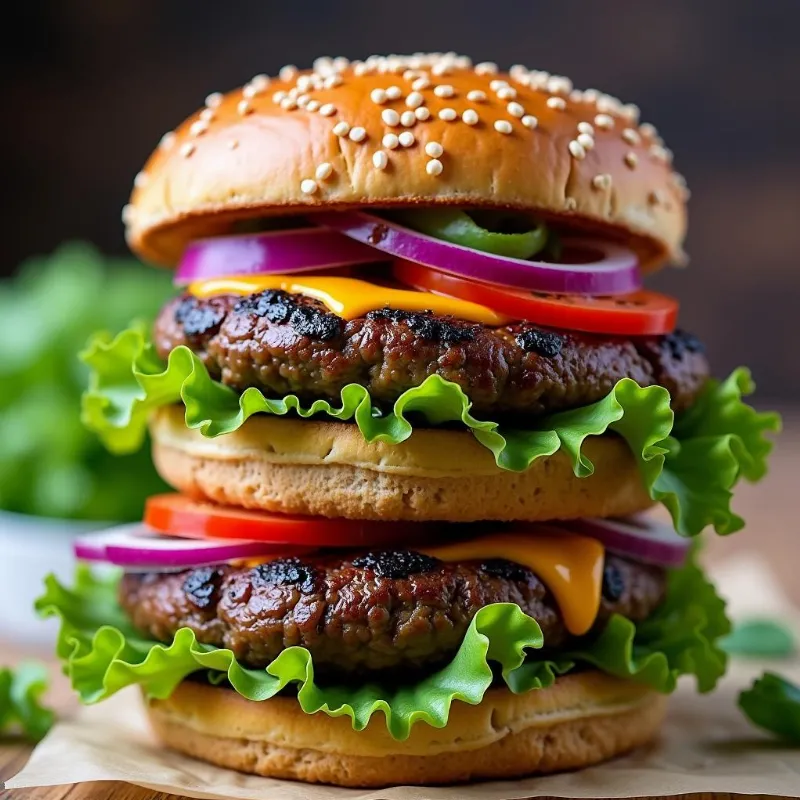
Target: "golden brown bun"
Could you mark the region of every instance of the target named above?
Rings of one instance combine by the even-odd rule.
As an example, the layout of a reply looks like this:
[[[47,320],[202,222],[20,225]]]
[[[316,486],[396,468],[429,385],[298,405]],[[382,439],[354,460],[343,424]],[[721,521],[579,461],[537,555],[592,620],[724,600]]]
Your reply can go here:
[[[625,441],[613,435],[588,438],[583,450],[595,465],[595,473],[587,478],[575,478],[569,459],[562,453],[535,461],[529,469],[520,473],[499,469],[491,453],[466,432],[417,428],[408,440],[395,446],[379,442],[367,443],[355,425],[263,416],[252,417],[237,431],[212,439],[186,427],[182,405],[158,409],[151,418],[154,463],[161,476],[177,490],[197,498],[230,505],[286,513],[358,519],[475,521],[484,519],[541,521],[596,516],[623,516],[645,510],[653,504],[642,483],[638,467]]]
[[[596,91],[577,92],[565,78],[515,67],[508,73],[470,66],[468,58],[436,55],[368,60],[364,63],[318,59],[314,71],[284,73],[284,79],[259,76],[239,90],[210,96],[208,105],[166,136],[141,173],[124,215],[130,246],[147,260],[174,265],[188,240],[229,231],[232,220],[255,216],[306,213],[322,208],[430,204],[516,208],[630,241],[647,267],[671,259],[680,262],[686,225],[686,185],[670,164],[671,155],[652,126],[638,124],[638,109]],[[413,83],[427,78],[431,84],[418,92],[431,116],[408,127],[395,123],[394,113],[409,112],[420,97],[411,96]],[[441,174],[428,174],[425,146],[432,142],[442,145]],[[382,143],[385,134],[413,133],[414,144],[392,148]],[[366,131],[361,142],[333,132],[340,123]],[[373,101],[371,93],[396,87],[397,98]],[[388,165],[381,170],[372,162],[377,150],[386,153]],[[326,163],[333,167],[330,176],[316,179],[317,168]],[[457,118],[451,122],[438,116],[445,109],[453,109]],[[479,117],[472,126],[463,120],[464,111]],[[470,92],[484,92],[485,100],[469,99]],[[303,181],[314,181],[311,194],[301,188]],[[495,129],[495,123],[511,128],[508,134]]]
[[[620,755],[655,738],[665,714],[666,698],[640,685],[592,671],[559,679],[552,688],[515,695],[504,689],[491,689],[478,707],[454,702],[446,728],[437,729],[421,723],[414,726],[406,742],[395,741],[387,732],[382,715],[375,715],[363,732],[354,732],[349,718],[303,714],[295,698],[276,698],[263,702],[248,701],[233,691],[198,683],[182,683],[168,700],[151,700],[148,711],[155,732],[168,747],[214,764],[264,776],[354,787],[379,787],[401,784],[445,784],[488,779],[505,779],[583,767]]]

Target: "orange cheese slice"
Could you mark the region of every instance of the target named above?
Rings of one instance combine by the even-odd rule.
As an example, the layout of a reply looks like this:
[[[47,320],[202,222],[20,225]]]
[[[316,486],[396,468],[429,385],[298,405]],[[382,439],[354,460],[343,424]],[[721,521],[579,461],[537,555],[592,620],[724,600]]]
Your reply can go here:
[[[420,551],[443,561],[464,561],[502,558],[526,567],[536,574],[555,597],[569,632],[575,635],[586,634],[595,622],[600,606],[604,560],[604,546],[595,539],[571,533],[549,532],[495,534],[464,542],[423,549]]]
[[[330,311],[347,320],[364,316],[367,312],[387,307],[408,312],[419,312],[430,311],[438,315],[450,315],[457,318],[487,325],[501,325],[508,321],[507,317],[478,304],[425,292],[390,288],[353,278],[337,277],[267,275],[222,278],[195,282],[189,285],[189,293],[200,299],[222,294],[248,295],[267,290],[280,290],[293,294],[300,294],[320,300]]]

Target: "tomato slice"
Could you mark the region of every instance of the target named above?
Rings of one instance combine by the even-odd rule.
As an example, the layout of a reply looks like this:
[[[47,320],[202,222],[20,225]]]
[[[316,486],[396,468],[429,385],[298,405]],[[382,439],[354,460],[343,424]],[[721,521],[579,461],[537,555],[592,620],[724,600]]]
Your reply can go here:
[[[429,538],[435,529],[438,537],[447,526],[443,523],[423,523],[351,520],[276,514],[264,511],[253,511],[196,501],[177,493],[152,496],[146,502],[143,522],[158,533],[188,538],[243,540],[314,547],[369,547],[390,544],[407,544]]]
[[[555,295],[524,291],[487,283],[482,283],[439,271],[408,261],[397,260],[393,267],[394,276],[401,282],[417,289],[481,304],[515,319],[528,321],[548,327],[597,333],[636,335],[659,335],[673,332],[677,321],[678,303],[672,297],[646,290],[617,296]]]

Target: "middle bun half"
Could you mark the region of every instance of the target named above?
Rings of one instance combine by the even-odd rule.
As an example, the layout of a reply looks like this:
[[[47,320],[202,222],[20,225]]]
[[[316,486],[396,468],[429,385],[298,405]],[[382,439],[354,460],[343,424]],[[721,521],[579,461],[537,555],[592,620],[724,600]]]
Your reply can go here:
[[[265,511],[357,519],[466,522],[484,520],[542,521],[596,516],[605,517],[626,516],[653,506],[628,445],[614,434],[587,438],[582,452],[596,465],[593,476],[576,478],[569,458],[562,452],[536,460],[524,473],[499,469],[491,453],[467,432],[417,428],[409,439],[397,445],[365,441],[356,425],[264,416],[251,417],[238,431],[211,439],[186,426],[182,405],[158,409],[151,418],[154,462],[159,473],[174,488],[197,499]]]

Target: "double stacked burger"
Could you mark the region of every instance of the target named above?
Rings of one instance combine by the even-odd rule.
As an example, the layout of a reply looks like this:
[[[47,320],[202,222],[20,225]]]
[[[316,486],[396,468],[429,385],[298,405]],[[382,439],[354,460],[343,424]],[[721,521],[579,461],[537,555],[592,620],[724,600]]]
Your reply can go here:
[[[311,71],[285,67],[275,79],[260,74],[236,92],[209,95],[204,108],[166,135],[139,176],[124,218],[130,247],[146,260],[175,268],[176,294],[153,325],[96,337],[83,356],[93,372],[83,407],[84,421],[118,452],[142,447],[149,428],[156,468],[177,493],[150,498],[142,522],[77,541],[78,558],[121,566],[120,576],[80,569],[73,589],[50,579],[39,608],[62,619],[59,652],[81,698],[93,703],[130,684],[141,685],[155,733],[170,748],[219,765],[268,776],[352,786],[442,783],[517,776],[589,765],[629,750],[655,737],[678,677],[692,674],[701,692],[712,689],[726,666],[717,642],[728,630],[724,607],[693,558],[692,538],[708,527],[727,534],[743,526],[728,504],[736,481],[763,477],[776,417],[755,412],[740,398],[753,389],[746,369],[713,381],[700,341],[676,327],[678,302],[641,287],[644,274],[682,258],[688,192],[654,126],[640,123],[638,108],[594,90],[577,91],[568,79],[515,65],[509,73],[451,54],[316,60]]]

